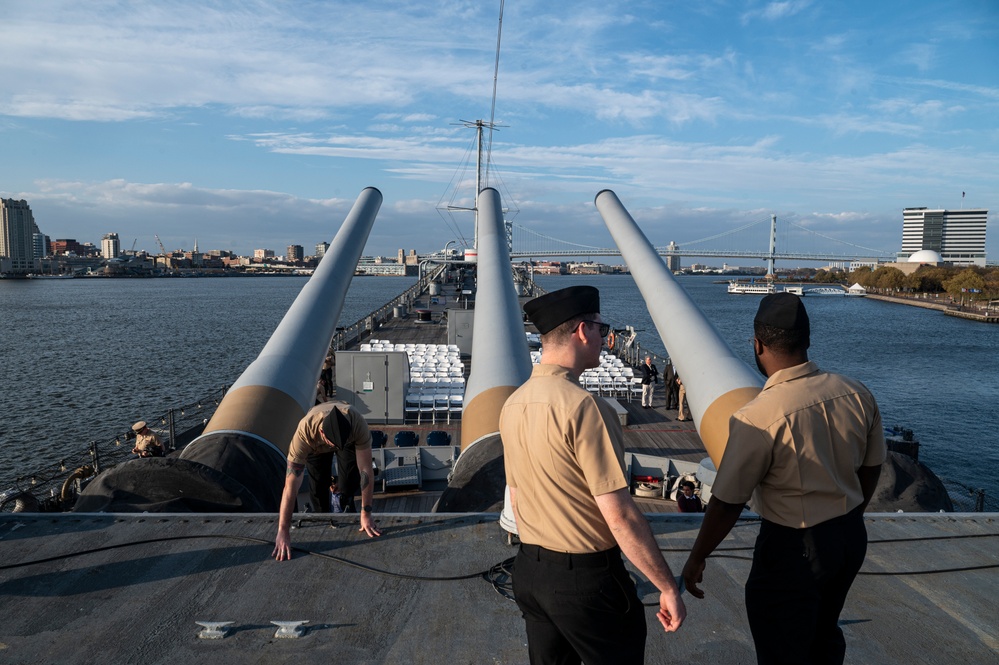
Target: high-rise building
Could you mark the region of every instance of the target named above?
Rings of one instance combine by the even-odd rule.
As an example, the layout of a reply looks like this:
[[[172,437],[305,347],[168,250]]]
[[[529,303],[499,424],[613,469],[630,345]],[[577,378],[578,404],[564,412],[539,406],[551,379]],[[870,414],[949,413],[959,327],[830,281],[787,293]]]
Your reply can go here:
[[[261,260],[274,257],[274,251],[270,249],[254,249],[254,259]]]
[[[322,258],[330,247],[330,243],[324,241],[316,244],[315,249],[315,256],[318,258]]]
[[[920,208],[904,208],[903,217],[902,247],[897,256],[899,261],[903,261],[916,252],[923,250],[932,250],[939,254],[943,261],[957,265],[986,265],[986,257],[985,246],[988,209],[951,210]]]
[[[672,240],[667,247],[666,265],[669,270],[674,273],[679,272],[681,268],[680,256],[675,253],[679,250],[679,246]]]
[[[36,259],[34,247],[34,235],[38,230],[28,203],[24,200],[0,199],[0,255],[8,260],[4,262],[5,269],[14,274],[26,274],[36,271]]]
[[[101,246],[101,253],[104,259],[110,259],[117,258],[120,254],[120,246],[119,235],[116,233],[109,233],[103,236]]]
[[[287,247],[286,260],[289,262],[302,262],[304,255],[304,248],[300,245],[290,245]]]
[[[37,223],[36,225],[36,231],[33,235],[34,254],[36,258],[44,258],[50,255],[50,238],[37,230]]]

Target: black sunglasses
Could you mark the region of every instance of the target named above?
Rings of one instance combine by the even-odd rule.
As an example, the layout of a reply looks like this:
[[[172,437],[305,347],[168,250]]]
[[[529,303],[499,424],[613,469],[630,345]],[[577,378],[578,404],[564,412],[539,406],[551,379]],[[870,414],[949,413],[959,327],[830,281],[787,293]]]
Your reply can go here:
[[[581,323],[592,324],[599,326],[599,333],[601,338],[604,338],[608,336],[610,329],[610,324],[589,320],[582,320]]]

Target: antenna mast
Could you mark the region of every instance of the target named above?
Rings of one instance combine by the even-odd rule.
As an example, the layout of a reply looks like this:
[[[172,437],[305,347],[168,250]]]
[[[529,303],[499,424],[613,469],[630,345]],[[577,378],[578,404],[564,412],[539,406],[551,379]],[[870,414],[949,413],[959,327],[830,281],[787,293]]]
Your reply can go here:
[[[476,191],[474,199],[477,203],[479,193],[483,187],[489,185],[488,171],[491,154],[492,138],[495,125],[494,121],[498,82],[498,70],[499,66],[503,16],[505,0],[501,0],[499,13],[497,37],[490,116],[490,120],[486,124],[481,120],[476,121],[477,143]],[[478,249],[478,220],[479,212],[476,202],[474,227],[473,248]],[[489,131],[488,144],[486,151],[485,160],[483,160],[483,127],[488,127]]]

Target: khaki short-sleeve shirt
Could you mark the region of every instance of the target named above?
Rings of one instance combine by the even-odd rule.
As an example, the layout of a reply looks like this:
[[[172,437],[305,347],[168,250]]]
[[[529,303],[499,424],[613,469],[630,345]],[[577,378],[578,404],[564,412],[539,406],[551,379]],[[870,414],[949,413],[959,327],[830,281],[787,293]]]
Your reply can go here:
[[[627,487],[622,429],[611,407],[579,386],[577,379],[564,367],[542,364],[534,367],[531,378],[508,398],[500,414],[500,431],[503,444],[507,484],[515,489],[519,536],[522,541],[557,551],[580,553],[602,551],[614,547],[616,542],[593,497]]]
[[[879,466],[887,455],[881,416],[875,399],[862,383],[840,375],[823,372],[812,361],[773,373],[760,394],[732,416],[728,443],[711,492],[722,501],[737,504],[751,500],[751,507],[765,519],[792,528],[810,527],[847,513],[864,501],[857,470],[862,466]]]
[[[144,433],[137,434],[135,448],[142,452],[149,452],[151,453],[156,450],[162,451],[162,444],[160,438],[156,434],[151,431]]]
[[[323,419],[335,408],[339,410],[346,418],[349,424],[349,434],[343,445],[344,449],[370,449],[372,442],[369,428],[362,416],[345,402],[331,401],[312,407],[300,421],[289,447],[288,462],[304,464],[310,455],[329,452],[336,449],[325,442],[321,432]]]

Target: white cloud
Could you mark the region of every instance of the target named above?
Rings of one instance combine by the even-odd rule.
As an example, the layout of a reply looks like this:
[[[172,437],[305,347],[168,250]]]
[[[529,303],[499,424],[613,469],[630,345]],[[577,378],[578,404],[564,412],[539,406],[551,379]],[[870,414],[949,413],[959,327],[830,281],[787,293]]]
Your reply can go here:
[[[744,23],[757,18],[768,21],[778,21],[795,15],[801,12],[807,8],[812,4],[811,0],[790,0],[781,2],[771,2],[764,5],[761,9],[748,11],[742,14]]]

